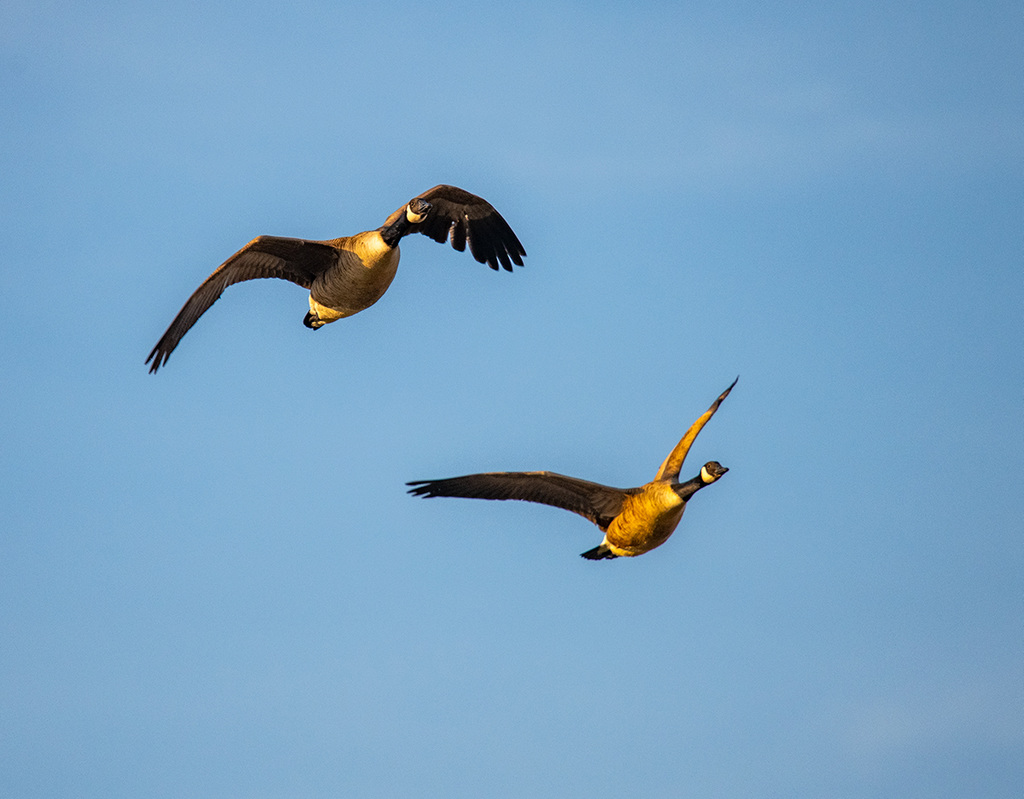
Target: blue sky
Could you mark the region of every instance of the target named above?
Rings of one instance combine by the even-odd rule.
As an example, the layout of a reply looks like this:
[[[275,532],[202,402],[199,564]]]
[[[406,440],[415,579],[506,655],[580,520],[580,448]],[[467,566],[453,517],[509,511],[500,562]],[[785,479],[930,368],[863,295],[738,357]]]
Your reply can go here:
[[[265,3],[79,4],[10,1],[0,11],[0,238],[6,256],[0,295],[0,795],[23,797],[530,797],[1016,797],[1024,780],[1024,358],[1024,91],[1024,17],[1017,3],[666,4],[520,3],[510,10],[478,5]],[[487,197],[513,226],[529,253],[525,268],[498,274],[424,237],[406,241],[396,282],[373,309],[313,333],[302,326],[307,293],[280,280],[232,286],[153,377],[142,361],[191,291],[225,258],[258,233],[325,239],[375,227],[403,201],[442,181]],[[694,499],[673,539],[642,558],[593,563],[577,557],[602,537],[585,519],[537,505],[407,497],[404,481],[492,470],[549,469],[622,487],[646,483],[683,432],[738,373],[741,381],[696,442],[688,466],[719,459],[731,472]]]

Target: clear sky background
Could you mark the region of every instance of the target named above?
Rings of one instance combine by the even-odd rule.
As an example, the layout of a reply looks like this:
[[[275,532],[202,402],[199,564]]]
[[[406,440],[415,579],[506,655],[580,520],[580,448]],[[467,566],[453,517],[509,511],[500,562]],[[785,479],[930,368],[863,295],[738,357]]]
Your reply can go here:
[[[7,797],[1018,797],[1024,781],[1024,18],[1019,2],[361,4],[226,2],[155,4],[7,0],[0,9],[0,374],[0,795]],[[421,236],[406,240],[396,282],[373,309],[313,333],[302,326],[307,292],[281,280],[231,286],[154,377],[142,362],[186,298],[221,261],[258,233],[323,239],[373,228],[409,198],[442,181],[482,194],[508,219],[529,252],[526,268],[499,274]],[[602,540],[598,529],[568,512],[529,504],[409,498],[405,481],[492,470],[549,469],[622,487],[647,482],[684,430],[738,374],[741,380],[691,450],[689,472],[716,458],[731,472],[695,498],[673,539],[645,557],[590,563],[577,555]]]

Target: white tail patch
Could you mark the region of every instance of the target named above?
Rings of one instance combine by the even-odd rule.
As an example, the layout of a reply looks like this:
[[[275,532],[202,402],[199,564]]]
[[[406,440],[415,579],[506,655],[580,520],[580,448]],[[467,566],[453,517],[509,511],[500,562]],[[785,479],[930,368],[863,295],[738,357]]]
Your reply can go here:
[[[310,295],[309,300],[310,311],[314,319],[311,326],[315,329],[351,315],[356,312],[349,312],[336,309],[324,305],[318,302]]]

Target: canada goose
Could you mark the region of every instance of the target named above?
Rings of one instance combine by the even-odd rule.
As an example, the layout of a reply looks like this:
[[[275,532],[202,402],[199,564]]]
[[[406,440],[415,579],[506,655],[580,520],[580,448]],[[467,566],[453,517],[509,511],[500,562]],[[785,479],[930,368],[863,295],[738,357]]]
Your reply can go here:
[[[438,480],[408,482],[410,494],[427,497],[458,497],[502,500],[517,499],[545,504],[572,511],[592,521],[606,534],[602,543],[580,556],[593,560],[638,556],[663,544],[675,530],[683,514],[687,502],[696,492],[720,478],[729,470],[716,461],[707,462],[695,477],[682,483],[678,482],[681,467],[695,438],[736,384],[738,377],[693,424],[661,465],[653,481],[637,488],[619,489],[547,471],[483,473]]]
[[[149,372],[155,373],[202,314],[212,306],[230,284],[258,278],[282,278],[310,290],[309,309],[303,323],[312,330],[357,313],[373,305],[385,293],[394,278],[399,261],[399,242],[404,236],[418,231],[443,244],[448,238],[455,250],[464,251],[467,243],[475,260],[512,273],[512,263],[522,267],[525,250],[512,229],[493,206],[483,199],[455,186],[439,185],[415,197],[387,217],[381,228],[335,239],[319,241],[259,235],[217,268],[190,297],[149,355],[145,363],[153,362]]]

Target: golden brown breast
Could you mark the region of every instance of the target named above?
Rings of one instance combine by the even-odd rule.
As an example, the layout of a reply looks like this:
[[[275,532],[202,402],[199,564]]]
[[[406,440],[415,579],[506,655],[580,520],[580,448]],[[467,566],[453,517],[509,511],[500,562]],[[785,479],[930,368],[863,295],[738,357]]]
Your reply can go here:
[[[311,287],[310,296],[310,308],[325,322],[352,315],[373,305],[387,290],[396,274],[400,256],[399,247],[390,248],[385,244],[378,231],[369,231],[349,237],[333,240],[328,243],[337,248],[339,256],[337,264],[318,276]]]
[[[622,511],[613,521],[606,532],[606,540],[616,555],[633,556],[646,552],[664,543],[676,528],[682,516],[685,504],[668,483],[656,482],[647,485],[641,493],[626,497]]]

